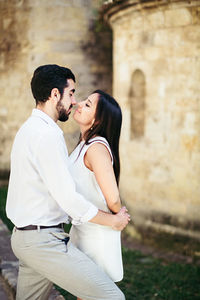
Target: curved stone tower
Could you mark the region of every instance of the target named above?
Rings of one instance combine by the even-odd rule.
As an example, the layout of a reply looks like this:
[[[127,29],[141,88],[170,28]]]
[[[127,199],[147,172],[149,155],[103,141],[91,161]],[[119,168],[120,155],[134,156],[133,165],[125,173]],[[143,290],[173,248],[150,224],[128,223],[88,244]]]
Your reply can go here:
[[[200,1],[168,0],[127,0],[123,1],[110,1],[104,8],[104,17],[111,25],[113,32],[113,94],[120,102],[123,112],[123,126],[121,144],[122,170],[121,177],[121,189],[122,195],[130,210],[137,228],[146,228],[193,238],[200,241]]]

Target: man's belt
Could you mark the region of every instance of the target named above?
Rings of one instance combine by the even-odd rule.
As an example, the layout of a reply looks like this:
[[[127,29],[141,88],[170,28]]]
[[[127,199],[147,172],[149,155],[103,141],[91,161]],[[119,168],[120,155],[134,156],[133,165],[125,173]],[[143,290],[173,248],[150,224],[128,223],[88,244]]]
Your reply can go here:
[[[23,227],[16,227],[17,230],[36,230],[41,229],[56,228],[62,228],[63,230],[63,226],[64,226],[62,222],[61,224],[49,226],[32,225],[30,225]]]

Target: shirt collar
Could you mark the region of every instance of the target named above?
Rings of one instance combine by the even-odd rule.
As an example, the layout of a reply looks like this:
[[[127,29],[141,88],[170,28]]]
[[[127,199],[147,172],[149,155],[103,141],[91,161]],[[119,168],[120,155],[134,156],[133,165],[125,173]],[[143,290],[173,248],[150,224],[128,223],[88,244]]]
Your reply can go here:
[[[36,108],[32,110],[32,116],[34,116],[38,117],[42,119],[51,126],[58,130],[58,131],[63,133],[63,131],[61,129],[52,118],[45,113],[39,109]]]

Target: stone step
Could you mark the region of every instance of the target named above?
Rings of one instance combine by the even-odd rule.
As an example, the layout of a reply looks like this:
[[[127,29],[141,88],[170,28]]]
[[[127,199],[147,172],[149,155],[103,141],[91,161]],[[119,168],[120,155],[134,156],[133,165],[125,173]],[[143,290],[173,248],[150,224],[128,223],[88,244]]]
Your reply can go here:
[[[14,298],[13,294],[10,290],[4,279],[3,280],[2,276],[0,276],[0,299],[3,300],[14,300]]]

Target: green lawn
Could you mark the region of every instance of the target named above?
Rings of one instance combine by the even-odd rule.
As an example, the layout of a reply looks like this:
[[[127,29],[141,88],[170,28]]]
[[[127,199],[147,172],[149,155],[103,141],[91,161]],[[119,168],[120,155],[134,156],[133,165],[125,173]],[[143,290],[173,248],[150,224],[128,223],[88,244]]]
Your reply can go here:
[[[123,248],[124,273],[124,280],[118,284],[126,296],[126,300],[135,300],[133,299],[141,300],[200,300],[200,266],[187,264],[167,262],[153,258],[149,256],[146,256],[139,252]],[[0,216],[10,230],[12,227],[12,223],[6,218],[5,209],[5,205],[7,189],[2,187],[0,190]],[[67,300],[72,300],[77,298],[58,288]]]

